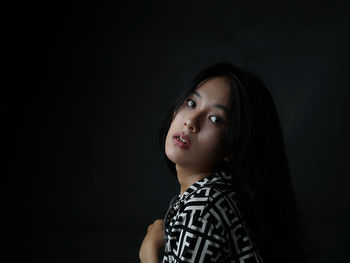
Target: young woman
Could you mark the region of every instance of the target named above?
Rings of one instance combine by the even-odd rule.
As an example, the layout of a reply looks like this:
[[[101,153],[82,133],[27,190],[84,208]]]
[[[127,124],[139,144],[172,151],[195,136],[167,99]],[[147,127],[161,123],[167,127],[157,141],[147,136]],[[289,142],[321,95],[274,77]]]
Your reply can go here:
[[[149,226],[139,252],[141,263],[158,262],[158,253],[162,252],[161,262],[168,262],[306,262],[303,247],[301,215],[297,205],[291,180],[280,122],[273,99],[264,84],[252,73],[227,62],[223,62],[205,68],[196,76],[192,84],[182,95],[169,110],[160,129],[160,141],[165,159],[173,175],[178,179],[181,193],[173,198],[164,219],[159,219]]]

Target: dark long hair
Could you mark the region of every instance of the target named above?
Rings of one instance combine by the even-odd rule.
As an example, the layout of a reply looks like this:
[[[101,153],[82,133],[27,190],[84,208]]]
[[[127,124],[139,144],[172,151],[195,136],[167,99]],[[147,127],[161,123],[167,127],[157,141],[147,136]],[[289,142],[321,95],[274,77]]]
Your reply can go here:
[[[231,107],[230,120],[225,140],[233,156],[229,162],[222,162],[217,167],[233,174],[233,184],[241,199],[241,209],[261,251],[262,256],[265,262],[307,262],[307,239],[305,238],[306,220],[298,206],[291,177],[279,116],[275,106],[274,100],[262,81],[250,71],[233,65],[229,62],[222,62],[213,64],[200,71],[191,84],[181,95],[169,109],[165,116],[159,131],[159,141],[163,155],[172,174],[177,177],[175,164],[166,157],[165,150],[165,140],[173,118],[173,113],[177,111],[187,97],[201,82],[217,76],[225,76],[229,78],[231,83]]]

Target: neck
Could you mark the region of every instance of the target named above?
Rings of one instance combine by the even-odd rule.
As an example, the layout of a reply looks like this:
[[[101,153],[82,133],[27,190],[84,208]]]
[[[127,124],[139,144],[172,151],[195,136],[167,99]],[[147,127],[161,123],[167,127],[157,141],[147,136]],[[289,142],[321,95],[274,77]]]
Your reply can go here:
[[[178,180],[180,185],[180,195],[182,195],[191,185],[200,180],[208,176],[213,172],[209,170],[203,171],[195,170],[184,167],[183,167],[176,165],[177,175]]]

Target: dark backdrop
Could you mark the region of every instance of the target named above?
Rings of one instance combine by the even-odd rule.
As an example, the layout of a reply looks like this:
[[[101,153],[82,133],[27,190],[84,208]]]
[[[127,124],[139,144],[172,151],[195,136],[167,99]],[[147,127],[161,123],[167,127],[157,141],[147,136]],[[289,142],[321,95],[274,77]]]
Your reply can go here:
[[[3,227],[9,231],[1,261],[7,256],[6,262],[24,261],[43,262],[138,262],[138,251],[149,224],[164,215],[171,197],[179,192],[176,179],[171,176],[164,163],[157,142],[158,129],[162,117],[170,104],[201,68],[213,62],[227,60],[255,71],[265,82],[278,103],[293,179],[299,201],[310,224],[310,235],[324,251],[321,257],[315,259],[311,262],[345,262],[350,241],[349,214],[349,123],[347,117],[349,110],[349,5],[344,1],[294,1],[290,3],[283,1],[140,1],[106,3],[100,2],[28,2],[14,2],[3,5],[2,37],[5,72],[1,98],[3,151],[2,166],[6,204],[2,213],[10,215],[9,224]]]

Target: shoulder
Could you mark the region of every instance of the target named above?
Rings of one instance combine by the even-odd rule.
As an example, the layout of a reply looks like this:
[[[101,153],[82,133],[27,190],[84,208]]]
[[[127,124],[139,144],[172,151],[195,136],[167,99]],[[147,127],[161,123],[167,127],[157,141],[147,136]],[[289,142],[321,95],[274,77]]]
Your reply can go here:
[[[220,184],[210,183],[199,188],[195,191],[185,200],[183,208],[183,212],[187,214],[191,214],[193,216],[199,217],[214,225],[217,229],[222,228],[221,231],[227,230],[232,224],[240,219],[240,213],[238,207],[236,203],[236,192],[229,186],[222,185]]]
[[[185,198],[179,210],[175,221],[172,226],[172,236],[170,244],[175,246],[177,241],[182,236],[190,244],[196,244],[195,240],[200,239],[210,243],[211,247],[216,247],[220,250],[227,251],[225,258],[234,259],[235,262],[240,262],[246,260],[251,260],[251,262],[262,262],[256,246],[254,238],[250,235],[250,231],[239,209],[240,203],[238,193],[232,186],[224,183],[220,183],[210,182],[198,187]],[[179,233],[185,233],[183,236]]]

